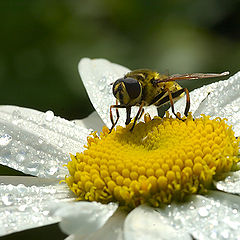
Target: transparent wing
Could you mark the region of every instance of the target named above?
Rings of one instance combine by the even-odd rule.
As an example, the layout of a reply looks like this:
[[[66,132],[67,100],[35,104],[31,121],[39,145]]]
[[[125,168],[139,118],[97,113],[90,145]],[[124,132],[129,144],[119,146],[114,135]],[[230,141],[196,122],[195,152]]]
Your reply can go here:
[[[175,74],[170,76],[166,79],[160,80],[157,81],[159,82],[166,82],[180,80],[192,80],[196,79],[209,78],[220,77],[224,76],[229,75],[229,72],[224,72],[219,74],[213,73],[200,73],[184,74]]]
[[[108,127],[111,127],[111,123],[109,113],[110,104],[111,105],[115,104],[116,101],[112,93],[112,87],[111,83],[115,82],[119,78],[123,77],[126,73],[130,71],[129,69],[120,65],[112,63],[107,60],[103,59],[95,59],[83,58],[79,63],[78,67],[81,78],[86,89],[90,99],[94,107],[104,122]],[[120,118],[118,124],[123,126],[125,125],[126,113],[125,109],[119,109],[120,114]],[[146,112],[149,112],[150,115],[153,116],[157,115],[157,109],[153,106],[146,108]],[[138,111],[138,107],[133,107],[132,112],[132,117],[134,117]]]

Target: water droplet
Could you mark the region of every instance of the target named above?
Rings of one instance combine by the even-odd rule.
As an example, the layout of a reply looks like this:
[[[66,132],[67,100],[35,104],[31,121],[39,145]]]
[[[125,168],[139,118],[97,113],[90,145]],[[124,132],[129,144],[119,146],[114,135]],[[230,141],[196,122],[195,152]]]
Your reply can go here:
[[[12,117],[13,119],[18,120],[22,118],[21,113],[19,110],[14,110],[12,113]]]
[[[13,204],[13,195],[11,194],[7,194],[3,196],[2,195],[2,200],[5,205],[8,206]]]
[[[210,236],[212,240],[213,239],[217,239],[217,233],[214,231],[213,231]]]
[[[49,212],[49,211],[46,210],[41,213],[45,216],[48,216]]]
[[[105,87],[104,85],[100,85],[99,88],[100,91],[102,91],[106,88]]]
[[[24,210],[28,207],[25,205],[20,205],[18,208],[19,211],[26,211]]]
[[[18,110],[14,110],[12,113],[12,123],[16,125],[20,122],[22,121],[22,119],[21,112]]]
[[[39,213],[39,208],[35,206],[32,207],[33,212]]]
[[[9,144],[11,142],[12,138],[11,136],[7,134],[4,134],[0,136],[0,146],[5,146]]]
[[[16,155],[16,161],[19,162],[23,162],[25,159],[25,155],[21,153],[20,153]]]
[[[204,207],[200,207],[202,208],[199,208],[198,213],[201,217],[207,217],[209,214],[208,210]]]
[[[61,141],[60,142],[59,140],[58,145],[61,149],[64,145],[65,144]]]
[[[34,173],[38,171],[39,165],[38,163],[30,163],[29,165],[28,163],[27,169],[29,172]]]
[[[40,136],[38,140],[39,144],[42,144],[44,141]]]
[[[238,112],[239,111],[239,107],[237,106],[233,106],[232,109],[234,112]]]
[[[225,239],[229,239],[229,237],[230,233],[226,230],[224,230],[221,232],[221,236]]]
[[[53,175],[58,171],[58,167],[50,167],[47,171],[47,172],[49,175]]]
[[[237,214],[238,212],[238,210],[237,209],[233,209],[232,212],[233,214]]]
[[[196,207],[194,205],[190,205],[189,208],[191,210],[195,210]]]
[[[51,122],[54,118],[54,113],[53,112],[49,110],[50,111],[45,112],[45,120]]]

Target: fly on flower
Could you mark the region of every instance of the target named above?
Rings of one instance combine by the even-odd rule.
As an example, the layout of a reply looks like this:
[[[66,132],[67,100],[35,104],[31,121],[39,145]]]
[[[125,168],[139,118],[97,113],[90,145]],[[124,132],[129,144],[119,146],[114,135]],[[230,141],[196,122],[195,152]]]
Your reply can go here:
[[[189,92],[187,88],[182,88],[179,84],[174,81],[179,80],[189,80],[207,78],[220,77],[225,76],[229,74],[229,72],[225,72],[218,74],[212,73],[202,74],[204,73],[182,74],[177,74],[169,76],[165,75],[162,75],[157,72],[150,70],[143,69],[139,69],[127,73],[124,77],[117,80],[113,83],[113,94],[116,99],[116,105],[110,105],[110,118],[112,125],[110,132],[116,125],[118,121],[120,116],[117,108],[126,108],[126,120],[125,124],[128,125],[131,121],[131,106],[139,106],[139,109],[134,119],[133,124],[130,130],[131,132],[133,130],[137,120],[143,115],[144,109],[143,107],[146,106],[154,105],[158,107],[170,102],[171,108],[173,113],[178,119],[183,120],[175,113],[174,106],[174,102],[180,98],[186,93],[186,105],[184,113],[186,117],[189,111],[190,105],[190,99]],[[112,111],[113,108],[115,108],[117,117],[114,122]]]

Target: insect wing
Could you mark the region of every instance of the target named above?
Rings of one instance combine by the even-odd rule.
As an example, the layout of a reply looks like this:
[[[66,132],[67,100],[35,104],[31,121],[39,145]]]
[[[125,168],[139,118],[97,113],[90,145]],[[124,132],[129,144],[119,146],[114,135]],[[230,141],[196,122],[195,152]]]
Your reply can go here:
[[[95,59],[83,58],[79,63],[78,69],[84,85],[86,89],[90,99],[94,107],[98,113],[101,118],[108,127],[112,126],[109,115],[109,111],[110,105],[114,105],[116,101],[113,95],[112,90],[112,83],[116,81],[119,78],[123,77],[126,73],[130,71],[129,69],[120,65],[112,63],[105,59]],[[126,118],[126,109],[119,109],[120,114],[120,118],[118,124],[124,126]],[[157,111],[155,107],[145,109],[152,116],[157,115]],[[138,107],[133,107],[131,116],[134,117],[138,111]]]
[[[166,79],[160,80],[157,81],[159,82],[164,82],[180,80],[191,80],[198,79],[209,78],[220,77],[224,76],[229,75],[229,71],[218,74],[214,73],[201,73],[185,74],[175,74],[170,76]]]

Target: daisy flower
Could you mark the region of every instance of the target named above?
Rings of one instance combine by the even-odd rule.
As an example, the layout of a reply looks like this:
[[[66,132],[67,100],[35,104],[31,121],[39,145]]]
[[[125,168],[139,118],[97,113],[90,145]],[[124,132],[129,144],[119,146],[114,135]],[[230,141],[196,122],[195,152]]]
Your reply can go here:
[[[227,80],[204,86],[190,93],[191,101],[191,111],[195,120],[190,116],[183,122],[173,118],[168,114],[163,118],[156,117],[152,120],[146,118],[145,123],[141,122],[136,125],[133,132],[129,132],[129,127],[118,126],[110,135],[104,125],[111,126],[109,115],[109,106],[114,103],[110,84],[130,70],[101,58],[92,60],[85,58],[80,61],[79,70],[81,77],[96,111],[87,118],[71,122],[55,116],[50,110],[44,113],[34,110],[13,106],[0,106],[0,163],[34,177],[0,177],[0,201],[1,205],[0,224],[0,236],[23,230],[59,222],[61,230],[70,236],[66,239],[107,239],[111,240],[160,239],[240,239],[239,229],[240,225],[240,171],[238,171],[239,150],[240,118],[240,72]],[[174,104],[177,111],[184,112],[184,98]],[[158,113],[153,106],[145,110],[155,117]],[[124,113],[120,111],[119,125],[124,126]]]

